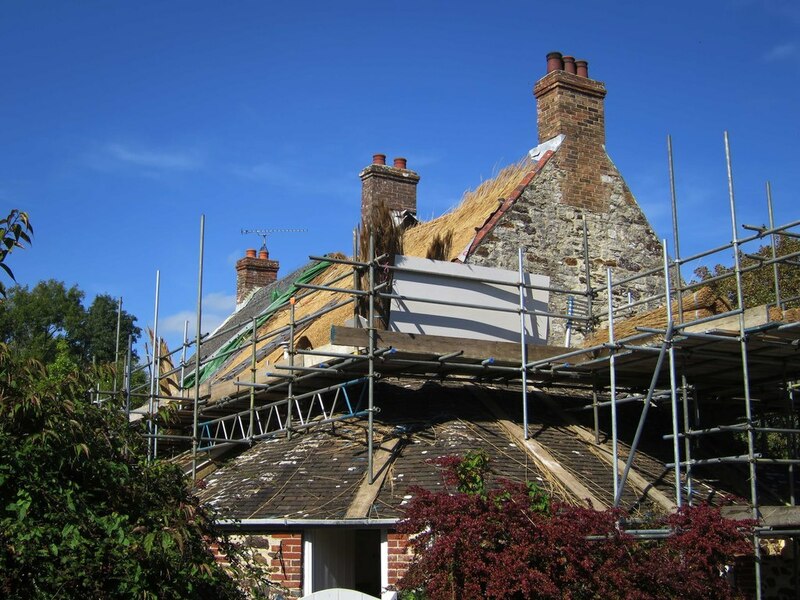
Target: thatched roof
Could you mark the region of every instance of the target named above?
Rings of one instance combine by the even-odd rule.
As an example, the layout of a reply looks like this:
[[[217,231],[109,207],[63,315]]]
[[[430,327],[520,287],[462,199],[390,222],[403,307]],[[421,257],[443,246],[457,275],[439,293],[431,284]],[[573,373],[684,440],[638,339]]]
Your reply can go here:
[[[500,206],[499,201],[520,193],[520,183],[531,173],[534,163],[527,157],[500,170],[494,178],[484,181],[476,189],[465,192],[460,204],[445,214],[430,221],[421,223],[405,232],[403,242],[403,254],[425,258],[434,237],[452,235],[448,259],[455,259],[469,244]],[[213,388],[215,382],[247,377],[252,358],[252,328],[247,325],[268,306],[273,287],[285,291],[298,276],[297,272],[270,286],[270,294],[260,290],[253,294],[247,303],[227,323],[239,322],[242,327],[227,339],[239,339],[240,350],[230,353],[231,343],[215,342],[213,352],[229,351],[229,356],[224,357],[205,381],[211,384],[212,402],[215,398]],[[297,327],[295,333],[295,342],[304,337],[311,347],[316,348],[330,344],[330,325],[341,325],[354,316],[353,304],[348,304],[318,317]],[[314,290],[300,290],[295,296],[295,321],[298,322],[327,308],[353,298],[346,293]],[[263,374],[268,366],[282,360],[283,350],[281,343],[289,340],[285,331],[258,342],[256,351],[258,372]],[[332,264],[309,283],[316,285],[332,285],[342,288],[352,288],[352,281],[345,276],[350,269],[347,265]],[[290,324],[290,307],[287,302],[260,324],[257,331],[259,339],[286,327]],[[239,313],[248,315],[246,320],[236,318]],[[203,356],[209,356],[204,349]]]
[[[494,178],[483,181],[476,189],[466,191],[459,205],[443,215],[430,221],[421,223],[406,232],[404,239],[404,254],[411,256],[425,257],[432,240],[437,236],[445,236],[448,232],[452,232],[452,241],[450,255],[447,260],[454,260],[471,241],[477,231],[498,208],[501,200],[506,198],[516,189],[520,182],[531,169],[533,164],[527,157],[500,170]]]

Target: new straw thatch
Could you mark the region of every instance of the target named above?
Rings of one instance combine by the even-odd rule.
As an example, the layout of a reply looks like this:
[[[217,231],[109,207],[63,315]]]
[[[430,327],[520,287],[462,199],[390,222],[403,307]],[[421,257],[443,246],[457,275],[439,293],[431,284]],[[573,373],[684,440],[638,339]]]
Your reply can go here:
[[[704,287],[695,292],[686,293],[682,298],[683,317],[682,321],[685,322],[723,313],[731,310],[730,304],[724,299],[715,294],[709,287]],[[619,340],[632,335],[639,333],[638,327],[665,329],[667,325],[667,306],[662,306],[621,320],[615,319],[614,324],[615,339]],[[584,341],[584,348],[606,343],[609,339],[607,327],[590,334]],[[678,322],[678,310],[677,299],[672,304],[673,321]]]
[[[330,343],[330,324],[335,323],[340,324],[353,315],[353,307],[351,303],[320,316],[309,323],[303,324],[295,328],[295,339],[305,336],[314,348]],[[339,292],[331,292],[312,290],[299,290],[295,297],[295,322],[299,321],[330,306],[351,299],[349,295]],[[244,369],[249,368],[252,355],[251,336],[246,336],[242,341],[242,349],[232,355],[213,377],[217,381],[233,376],[243,377]],[[276,334],[262,339],[257,343],[256,348],[258,358],[257,367],[261,368],[267,364],[274,364],[282,359],[283,348],[275,343],[287,338],[285,334]],[[346,279],[334,282],[350,271],[348,265],[334,264],[310,282],[314,285],[331,285],[344,288],[351,287],[353,281]],[[287,303],[258,328],[257,338],[262,338],[290,324],[290,307]],[[276,346],[264,354],[262,350],[271,346]]]
[[[475,235],[476,229],[480,228],[491,214],[498,208],[499,200],[509,196],[532,167],[531,159],[525,158],[504,168],[492,179],[484,181],[475,189],[465,193],[460,204],[449,212],[433,220],[419,224],[406,232],[404,238],[404,253],[409,256],[426,257],[433,241],[437,237],[453,236],[449,251],[441,260],[452,260],[460,254]]]
[[[452,260],[470,243],[476,232],[499,206],[498,200],[509,196],[533,166],[528,157],[503,169],[492,179],[485,181],[474,190],[465,193],[460,204],[450,212],[429,222],[422,223],[404,232],[394,225],[389,211],[379,205],[375,207],[376,223],[362,226],[360,258],[365,259],[370,230],[374,233],[376,243],[375,254],[404,254],[426,258],[431,251],[441,260]],[[341,325],[354,316],[354,305],[350,303],[318,317],[295,328],[295,341],[304,336],[314,349],[330,344],[330,325]],[[230,356],[208,381],[214,401],[214,384],[237,379],[249,380],[253,348],[248,334],[241,338],[241,348]],[[295,296],[295,322],[338,303],[353,299],[346,293],[314,290],[300,290]],[[289,339],[284,332],[260,341],[256,346],[258,378],[263,379],[267,366],[282,362],[284,349],[279,342]],[[316,285],[331,285],[341,288],[352,288],[352,278],[344,277],[350,270],[349,266],[333,264],[311,282]],[[258,328],[258,338],[286,327],[290,321],[290,307],[286,305],[278,310]],[[362,289],[366,284],[362,277]]]

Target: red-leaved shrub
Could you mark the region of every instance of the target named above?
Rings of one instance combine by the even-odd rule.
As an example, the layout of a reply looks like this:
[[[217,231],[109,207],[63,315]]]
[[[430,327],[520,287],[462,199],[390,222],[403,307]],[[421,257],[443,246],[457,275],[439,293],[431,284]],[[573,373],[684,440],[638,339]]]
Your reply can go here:
[[[437,599],[495,598],[499,599],[546,598],[571,599],[600,598],[650,599],[655,598],[738,598],[725,576],[725,566],[734,564],[734,556],[752,554],[752,544],[747,535],[753,523],[732,522],[721,517],[718,509],[704,505],[687,507],[668,517],[662,525],[674,533],[665,539],[641,541],[619,529],[622,511],[600,511],[551,502],[537,486],[505,482],[488,492],[482,480],[488,460],[480,453],[471,453],[463,460],[448,458],[441,462],[445,467],[448,489],[436,493],[416,488],[399,531],[410,534],[415,557],[400,587],[411,597]]]

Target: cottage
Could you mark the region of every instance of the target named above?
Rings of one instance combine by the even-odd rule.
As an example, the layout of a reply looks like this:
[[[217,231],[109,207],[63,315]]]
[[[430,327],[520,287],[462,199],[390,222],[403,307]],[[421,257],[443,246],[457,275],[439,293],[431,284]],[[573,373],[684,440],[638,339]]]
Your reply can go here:
[[[218,510],[223,523],[267,560],[274,580],[296,597],[333,587],[348,588],[376,597],[391,598],[410,558],[405,539],[395,528],[416,486],[440,490],[442,481],[436,458],[483,449],[492,459],[492,477],[535,482],[560,501],[599,508],[622,506],[635,516],[667,513],[683,501],[714,498],[722,491],[749,496],[739,471],[688,472],[684,467],[704,457],[669,441],[669,434],[699,426],[700,399],[716,399],[723,422],[734,423],[742,408],[723,403],[742,382],[739,376],[721,372],[714,360],[681,363],[684,414],[676,414],[676,382],[670,379],[671,349],[680,342],[698,357],[714,342],[729,356],[742,337],[718,335],[699,348],[703,319],[731,317],[736,310],[706,289],[685,296],[680,278],[670,286],[663,247],[605,149],[604,110],[605,84],[589,77],[587,63],[551,52],[545,74],[534,86],[538,118],[538,146],[471,193],[453,211],[425,223],[417,220],[417,189],[422,178],[400,157],[389,166],[381,153],[362,172],[362,237],[351,258],[338,253],[316,258],[294,273],[278,279],[279,264],[264,248],[237,261],[237,310],[200,349],[201,368],[183,383],[198,389],[203,402],[195,429],[191,470],[202,483],[202,498]],[[784,349],[786,339],[759,323],[751,338],[770,349],[756,369],[764,385],[800,373],[800,361]],[[789,501],[786,485],[763,486],[775,505]],[[614,314],[627,318],[637,313],[627,333],[614,336]],[[679,341],[674,324],[699,319],[695,337],[682,329]],[[777,394],[762,392],[762,407],[781,402]],[[773,322],[791,321],[783,312]]]

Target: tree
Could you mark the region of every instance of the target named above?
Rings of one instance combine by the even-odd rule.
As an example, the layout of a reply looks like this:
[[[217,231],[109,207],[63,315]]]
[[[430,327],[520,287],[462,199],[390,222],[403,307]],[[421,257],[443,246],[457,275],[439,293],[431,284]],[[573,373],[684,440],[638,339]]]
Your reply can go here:
[[[759,266],[762,262],[772,258],[772,245],[764,245],[751,255],[740,253],[740,264],[743,270],[742,281],[743,296],[747,308],[764,304],[775,304],[776,300],[774,281],[774,270],[771,265]],[[790,261],[777,264],[782,302],[788,300],[787,307],[797,307],[800,303],[800,269],[797,265],[800,259],[796,256]],[[731,276],[709,283],[709,286],[720,296],[727,299],[734,306],[737,302],[736,279]],[[706,281],[714,277],[733,274],[733,267],[717,264],[713,269],[703,266],[695,269],[695,275],[699,281]],[[800,252],[800,239],[781,235],[776,243],[776,255],[780,257]]]
[[[87,310],[83,305],[84,293],[76,286],[67,288],[63,282],[50,280],[40,282],[30,290],[27,286],[16,286],[9,289],[5,300],[0,305],[0,340],[8,344],[17,352],[27,357],[34,358],[49,364],[56,358],[59,339],[63,339],[69,352],[78,360],[87,363],[93,360],[103,363],[114,362],[116,342],[117,302],[109,295],[98,295]],[[141,333],[134,316],[123,310],[121,317],[120,341],[124,349],[129,333],[136,341]]]
[[[118,315],[118,301],[110,296],[105,294],[96,296],[86,313],[85,334],[88,344],[86,355],[104,363],[114,362],[117,342],[116,335],[116,326]],[[133,338],[134,343],[141,335],[141,329],[135,325],[137,319],[123,309],[120,314],[120,344],[121,352],[125,351],[129,333]],[[138,358],[134,349],[133,358]]]
[[[415,557],[401,585],[407,597],[422,597],[434,600],[449,598],[638,598],[736,598],[736,591],[720,576],[737,555],[752,555],[752,545],[747,535],[750,525],[724,520],[717,509],[707,506],[685,508],[663,522],[675,533],[663,541],[637,541],[618,527],[624,515],[619,511],[600,511],[550,502],[537,486],[504,482],[489,491],[483,480],[488,462],[472,452],[462,461],[451,457],[440,463],[446,468],[448,489],[432,492],[417,488],[400,529],[409,534]]]
[[[18,332],[14,349],[0,341],[0,592],[3,598],[244,598],[243,592],[228,572],[217,563],[209,545],[216,541],[235,571],[242,568],[241,555],[215,528],[213,513],[199,504],[177,464],[145,461],[144,439],[130,426],[117,399],[93,403],[86,393],[93,381],[107,379],[110,366],[92,367],[70,347],[71,340],[64,333],[72,328],[82,294],[75,288],[68,290],[58,283],[43,286],[42,297],[51,292],[68,307],[58,318],[33,322],[24,340]],[[24,354],[26,342],[52,341],[53,361],[47,365]],[[244,569],[255,586],[264,585],[257,570]],[[5,266],[8,247],[0,255],[0,266]]]
[[[30,243],[30,234],[33,234],[33,228],[26,213],[13,208],[7,217],[0,220],[0,268],[13,280],[15,280],[13,273],[6,263],[6,259],[9,253],[16,247],[23,247],[22,242]],[[5,285],[0,281],[0,296],[5,296]]]
[[[92,403],[85,394],[92,381],[103,376],[89,369],[63,363],[46,366],[35,360],[17,358],[4,343],[0,348],[0,590],[4,598],[86,598],[239,598],[242,594],[230,576],[216,563],[208,545],[218,537],[211,514],[190,491],[179,466],[164,462],[145,462],[142,437],[130,428],[120,407],[112,402]],[[237,554],[223,538],[222,545],[235,566]]]
[[[30,358],[36,358],[46,363],[52,362],[56,355],[56,340],[63,337],[74,356],[82,356],[83,336],[82,330],[85,313],[82,305],[83,293],[75,286],[68,288],[61,282],[54,280],[39,282],[32,290],[25,286],[16,286],[9,289],[5,300],[0,307],[0,340],[10,345],[17,353]]]

